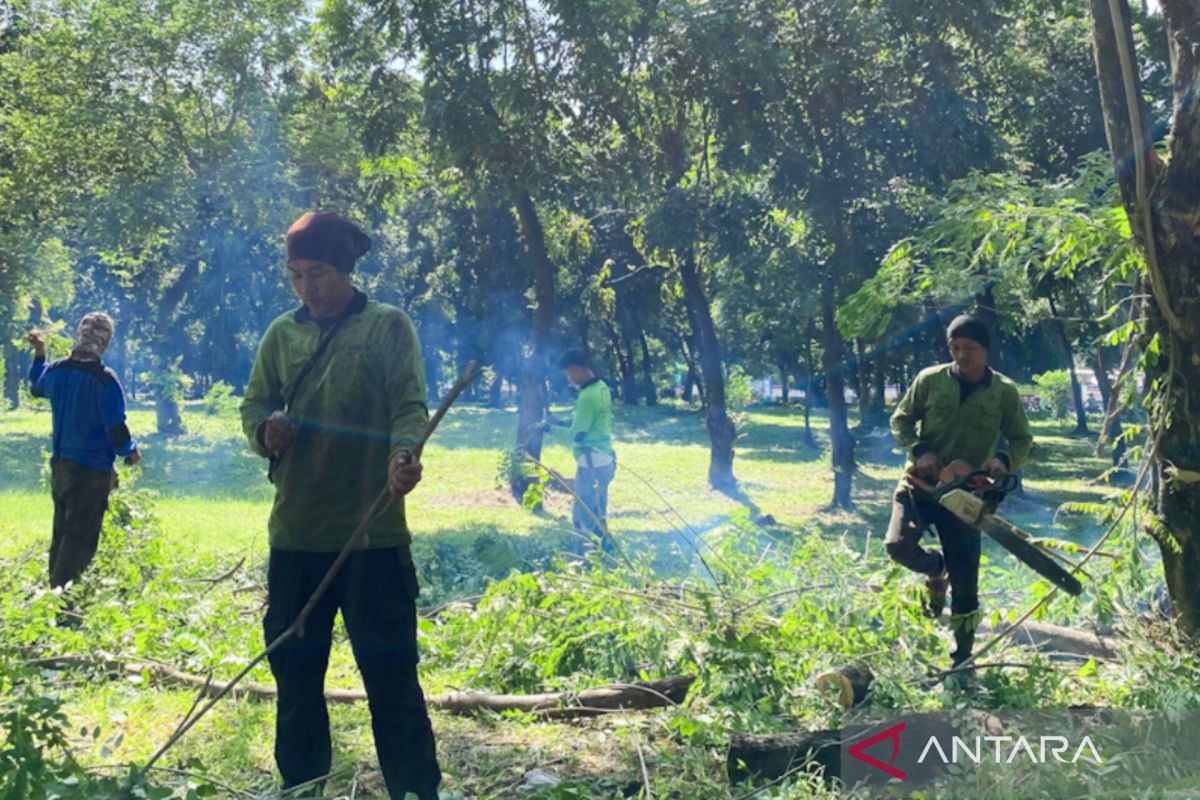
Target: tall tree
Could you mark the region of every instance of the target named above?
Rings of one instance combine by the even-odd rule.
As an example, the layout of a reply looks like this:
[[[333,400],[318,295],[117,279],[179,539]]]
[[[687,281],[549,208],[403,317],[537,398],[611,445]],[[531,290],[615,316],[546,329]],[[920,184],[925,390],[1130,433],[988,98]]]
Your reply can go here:
[[[326,5],[327,14],[352,21],[359,30],[369,28],[396,48],[370,70],[379,79],[414,68],[421,72],[425,119],[435,153],[445,165],[460,170],[476,193],[498,188],[504,192],[518,222],[531,274],[529,329],[522,347],[516,449],[538,458],[543,438],[540,423],[547,407],[546,360],[556,317],[556,268],[550,257],[540,201],[544,203],[564,150],[556,133],[567,101],[562,92],[566,64],[562,42],[554,37],[544,8],[523,0],[415,0],[410,3],[397,0],[334,0]],[[515,496],[523,496],[528,480],[514,469],[510,486]]]
[[[855,448],[844,394],[848,346],[835,322],[836,309],[873,271],[888,242],[906,224],[905,195],[915,187],[935,188],[994,157],[996,136],[987,123],[985,106],[972,97],[975,50],[987,50],[988,31],[1001,21],[990,7],[974,4],[815,2],[778,3],[777,28],[768,34],[784,67],[769,74],[779,75],[778,84],[754,92],[765,102],[776,141],[747,156],[776,161],[772,180],[777,193],[803,195],[805,211],[824,250],[811,284],[819,288],[834,481],[832,506],[850,507]]]
[[[1089,0],[1093,30],[1094,57],[1110,152],[1123,202],[1135,235],[1146,256],[1146,277],[1150,291],[1145,334],[1148,350],[1144,363],[1154,382],[1150,413],[1156,486],[1154,534],[1160,544],[1166,581],[1180,628],[1194,635],[1200,628],[1200,450],[1197,446],[1200,406],[1189,400],[1200,391],[1200,195],[1200,105],[1195,102],[1196,87],[1200,85],[1200,6],[1190,0],[1159,0],[1168,35],[1174,104],[1167,147],[1169,158],[1161,158],[1152,145],[1152,124],[1140,79],[1140,67],[1127,0]]]
[[[264,281],[279,287],[279,273],[264,268],[277,262],[278,242],[268,234],[280,230],[291,209],[273,104],[285,84],[280,78],[292,62],[301,6],[296,0],[221,1],[204,4],[163,4],[137,0],[58,0],[29,6],[17,44],[3,58],[4,83],[0,90],[7,141],[24,152],[9,178],[14,186],[40,188],[34,214],[49,216],[48,227],[119,279],[138,298],[122,320],[125,331],[144,329],[155,365],[159,429],[169,433],[179,430],[177,365],[188,348],[207,341],[215,344],[217,360],[228,361],[229,347],[238,348],[239,337],[221,324],[205,332],[212,315],[236,319]],[[185,325],[179,311],[202,284],[213,288],[223,281],[227,286]]]

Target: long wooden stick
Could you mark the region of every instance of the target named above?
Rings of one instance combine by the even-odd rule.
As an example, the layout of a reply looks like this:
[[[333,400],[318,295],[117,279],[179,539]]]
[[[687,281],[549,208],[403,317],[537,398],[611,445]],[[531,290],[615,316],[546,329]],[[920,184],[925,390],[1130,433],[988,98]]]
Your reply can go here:
[[[640,683],[607,685],[574,692],[549,692],[529,694],[510,694],[468,691],[458,691],[426,697],[427,707],[456,715],[468,715],[484,711],[496,712],[519,711],[550,719],[573,719],[627,711],[645,710],[682,704],[695,678],[689,675],[679,675]],[[160,664],[127,662],[115,657],[100,655],[63,655],[26,661],[26,665],[48,669],[67,669],[79,667],[102,668],[114,675],[140,676],[146,673],[153,680],[165,685],[199,689],[199,697],[215,697],[226,689],[227,684]],[[228,692],[235,698],[261,701],[274,700],[277,696],[276,686],[244,682]],[[354,689],[326,689],[323,696],[332,704],[356,704],[368,699],[365,691]]]
[[[191,718],[186,720],[146,764],[145,769],[149,770],[218,702],[233,690],[236,685],[270,654],[293,636],[303,637],[305,621],[330,586],[348,557],[363,541],[372,522],[390,506],[392,499],[389,486],[385,486],[359,524],[314,592],[291,625],[273,641]],[[476,363],[472,361],[465,368],[451,391],[444,399],[427,426],[425,433],[412,450],[412,462],[417,463],[424,446],[450,407],[475,376]]]

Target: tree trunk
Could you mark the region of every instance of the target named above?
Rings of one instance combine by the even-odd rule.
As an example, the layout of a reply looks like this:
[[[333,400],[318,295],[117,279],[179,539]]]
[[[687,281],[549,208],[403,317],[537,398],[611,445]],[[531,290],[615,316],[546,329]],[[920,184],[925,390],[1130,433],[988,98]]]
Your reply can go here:
[[[620,381],[622,398],[624,403],[629,406],[636,406],[638,402],[638,392],[636,368],[634,361],[633,346],[628,334],[620,335],[614,325],[609,324],[609,328],[611,333],[613,345],[616,352],[620,369]]]
[[[636,327],[642,358],[643,383],[642,388],[642,394],[648,407],[653,407],[657,405],[657,395],[653,378],[653,367],[647,337],[639,315],[635,310],[630,313]]]
[[[1105,413],[1100,436],[1095,451],[1097,456],[1103,456],[1106,445],[1111,452],[1112,466],[1117,467],[1123,462],[1126,448],[1124,441],[1121,437],[1122,431],[1118,393],[1118,387],[1110,381],[1104,345],[1100,343],[1092,354],[1092,362]]]
[[[156,376],[153,380],[157,431],[166,436],[176,436],[184,433],[179,402],[179,389],[173,375],[174,361],[165,354],[176,351],[170,340],[176,328],[175,313],[186,297],[188,292],[201,273],[199,259],[191,259],[176,280],[162,293],[155,318],[155,328],[153,333],[154,351],[151,362]],[[201,203],[202,208],[209,207],[206,201]]]
[[[871,394],[870,366],[866,356],[866,348],[861,339],[855,339],[854,350],[856,361],[854,367],[855,387],[858,398],[859,426],[865,430],[869,425]]]
[[[779,367],[781,386],[781,397],[782,405],[787,406],[789,402],[789,377],[787,364],[781,362]]]
[[[545,351],[551,334],[555,312],[555,270],[547,252],[543,229],[532,199],[526,191],[514,188],[512,193],[533,275],[535,303],[531,328],[524,350],[519,381],[518,418],[516,450],[540,459],[542,444],[542,431],[539,425],[544,416],[547,404]],[[529,480],[519,469],[510,474],[510,490],[518,501],[523,499]]]
[[[441,350],[436,347],[426,347],[423,352],[427,393],[427,400],[434,408],[442,396],[438,386],[442,365]],[[424,330],[429,330],[428,325]]]
[[[1110,406],[1110,401],[1113,390],[1109,382],[1104,345],[1096,345],[1095,350],[1090,353],[1090,361],[1101,397],[1101,406],[1106,409]]]
[[[157,375],[154,394],[155,408],[156,430],[164,436],[177,436],[184,433],[178,394],[180,388],[177,382],[173,364],[163,356],[155,356]]]
[[[994,290],[990,284],[984,291],[975,297],[976,315],[986,323],[991,343],[989,350],[989,362],[993,369],[1007,375],[1008,371],[1003,349],[1001,345],[1001,339],[998,318],[995,308]]]
[[[120,331],[116,337],[115,362],[110,364],[118,376],[124,387],[130,385],[133,369],[129,362],[128,335],[120,335],[127,331]],[[233,384],[240,395],[244,390],[244,385],[245,376]]]
[[[813,402],[813,389],[816,372],[812,345],[814,337],[814,324],[811,319],[806,327],[805,340],[805,348],[806,366],[807,370],[804,403],[804,419],[805,427],[804,442],[806,446],[813,448],[817,446],[811,430],[811,413]]]
[[[494,379],[488,388],[488,404],[490,408],[499,409],[503,407],[503,389],[504,377],[499,371],[495,371]],[[495,370],[495,365],[492,369]]]
[[[886,379],[887,365],[883,353],[877,353],[873,363],[873,383],[872,402],[870,408],[870,414],[872,421],[872,428],[885,424],[887,420],[886,403]]]
[[[1145,308],[1148,335],[1156,336],[1162,357],[1148,378],[1157,378],[1161,388],[1149,410],[1155,462],[1157,532],[1169,594],[1181,629],[1190,634],[1200,633],[1200,482],[1187,481],[1182,475],[1200,473],[1200,453],[1194,431],[1200,428],[1200,405],[1190,400],[1200,395],[1200,248],[1197,243],[1200,197],[1200,106],[1194,102],[1194,88],[1200,81],[1200,9],[1193,0],[1159,0],[1168,31],[1175,105],[1169,141],[1170,159],[1164,164],[1148,146],[1150,122],[1141,90],[1127,0],[1117,0],[1118,19],[1110,15],[1110,0],[1090,0],[1095,61],[1109,146],[1123,201],[1136,238],[1145,251],[1151,299]],[[1122,45],[1130,60],[1128,71],[1122,64]],[[1127,168],[1132,155],[1136,170]]]
[[[689,405],[692,401],[693,393],[693,387],[697,385],[697,381],[695,377],[695,368],[690,359],[687,363],[687,371],[684,377],[684,381],[682,389],[682,400]]]
[[[1081,387],[1076,370],[1073,348],[1063,320],[1059,315],[1052,293],[1047,295],[1052,315],[1054,315],[1054,325],[1066,353],[1067,368],[1069,373],[1076,416],[1076,426],[1073,433],[1082,435],[1088,433],[1086,413]]]
[[[833,281],[831,276],[826,278],[822,304],[822,316],[824,340],[825,344],[823,362],[826,378],[826,390],[829,406],[829,423],[834,479],[834,491],[830,508],[852,509],[853,505],[851,494],[852,477],[855,469],[854,454],[854,440],[849,431],[844,381],[844,341],[835,324],[835,305]]]
[[[936,307],[931,304],[926,304],[929,323],[926,329],[926,338],[932,364],[940,364],[950,362],[950,357],[945,332],[949,320],[945,319]],[[914,374],[926,365],[918,363],[914,363]],[[914,340],[914,360],[918,356],[916,343]]]
[[[697,348],[695,344],[696,338],[694,333],[680,334],[681,347],[687,367],[684,384],[683,400],[688,403],[692,403],[693,387],[699,394],[699,401],[702,406],[705,402],[704,389],[700,376],[700,371],[696,354]]]
[[[622,391],[625,404],[629,406],[637,406],[640,398],[640,393],[638,384],[637,369],[635,361],[634,344],[627,332],[624,336],[624,350],[627,360],[627,369],[622,379]]]
[[[1120,385],[1133,364],[1137,343],[1137,337],[1131,334],[1125,343],[1117,373],[1112,383],[1105,406],[1105,416],[1098,439],[1095,454],[1099,457],[1103,457],[1106,446],[1111,450],[1113,467],[1124,464],[1127,446],[1122,436],[1121,414],[1125,408],[1121,398]],[[1130,322],[1139,318],[1141,303],[1136,299],[1131,299]],[[1134,283],[1133,293],[1135,297],[1142,294],[1143,288],[1140,277]]]
[[[715,327],[700,279],[694,251],[688,251],[681,267],[681,277],[690,320],[698,340],[706,411],[706,424],[710,439],[710,461],[708,479],[712,488],[728,490],[737,487],[733,471],[735,427],[726,410],[724,371]]]
[[[22,376],[20,350],[5,336],[3,343],[4,378],[3,387],[3,394],[6,406],[11,410],[18,409],[20,401],[20,388]]]

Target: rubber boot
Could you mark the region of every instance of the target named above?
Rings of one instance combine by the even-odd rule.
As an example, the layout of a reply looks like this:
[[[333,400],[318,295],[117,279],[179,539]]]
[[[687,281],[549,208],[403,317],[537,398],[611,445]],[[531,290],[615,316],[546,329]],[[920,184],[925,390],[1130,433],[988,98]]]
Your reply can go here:
[[[951,653],[951,660],[952,668],[957,668],[968,660],[972,654],[979,617],[978,611],[965,614],[956,614],[951,616],[951,624],[956,645],[956,649]],[[965,669],[953,673],[949,676],[955,688],[961,691],[974,691],[977,687],[975,666],[971,666]]]

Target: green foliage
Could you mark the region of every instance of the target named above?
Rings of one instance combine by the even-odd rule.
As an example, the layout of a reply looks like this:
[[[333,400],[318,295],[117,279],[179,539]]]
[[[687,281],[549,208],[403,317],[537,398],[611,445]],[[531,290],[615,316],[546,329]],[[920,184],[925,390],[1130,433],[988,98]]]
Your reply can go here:
[[[32,797],[46,790],[52,784],[75,775],[77,768],[73,761],[57,762],[54,757],[67,748],[67,718],[61,713],[60,703],[52,697],[38,694],[29,683],[30,675],[16,672],[17,667],[6,660],[0,663],[0,687],[4,690],[0,698],[0,768],[0,796],[16,798]]]
[[[1072,395],[1071,380],[1068,371],[1064,369],[1050,371],[1034,376],[1033,380],[1036,386],[1037,395],[1045,406],[1051,409],[1056,419],[1064,419],[1067,415],[1071,402]]]
[[[837,726],[843,712],[814,686],[814,676],[848,664],[868,664],[877,675],[872,707],[934,710],[966,704],[962,696],[942,691],[935,674],[947,666],[950,631],[920,615],[920,581],[889,562],[878,545],[820,528],[760,527],[742,510],[698,535],[683,531],[673,546],[630,550],[636,567],[627,570],[599,553],[578,564],[553,560],[570,536],[517,537],[498,528],[461,543],[416,541],[426,615],[420,620],[423,678],[429,686],[520,692],[576,689],[683,673],[697,679],[682,707],[640,716],[616,732],[602,725],[569,729],[591,746],[633,753],[632,736],[653,737],[655,796],[719,796],[725,784],[718,753],[732,733]],[[113,496],[100,554],[82,584],[61,594],[45,590],[40,549],[7,563],[0,577],[0,650],[27,659],[57,654],[106,652],[131,661],[156,659],[193,673],[227,678],[261,648],[262,567],[230,570],[232,557],[205,557],[162,538],[152,496],[125,475],[125,486]],[[1078,702],[1155,707],[1197,700],[1174,676],[1200,674],[1195,658],[1182,649],[1155,653],[1141,639],[1121,660],[1076,670],[1034,657],[1029,668],[981,670],[982,693],[968,702],[996,708],[1031,708]],[[1124,558],[1091,563],[1083,599],[1056,598],[1046,618],[1062,623],[1132,619],[1154,589],[1144,548],[1150,541],[1125,530],[1106,546]],[[73,737],[70,723],[64,730],[70,750],[38,746],[41,762],[22,754],[26,774],[67,774],[69,756],[82,765],[90,797],[115,798],[130,775],[92,769],[119,732]],[[50,697],[60,704],[78,696],[71,679],[102,687],[113,678],[106,669],[83,665],[44,672],[0,668],[5,696]],[[1015,598],[988,604],[999,623],[1046,589],[1039,583],[1027,594],[1028,575],[999,562],[984,564],[989,596]],[[257,739],[269,736],[269,719],[250,705],[233,703],[222,711]],[[156,705],[169,695],[137,675],[101,697],[130,696]],[[620,788],[615,779],[569,781],[561,791],[600,800]],[[225,782],[245,786],[248,770],[220,748],[218,761],[204,758]],[[532,722],[516,715],[499,723],[481,718],[471,726],[504,725],[507,735],[531,735]],[[353,677],[349,654],[339,635],[331,675]],[[780,786],[778,797],[807,797],[811,786],[801,780]],[[543,506],[558,502],[547,474],[533,482],[546,485]],[[153,789],[185,796],[184,778]],[[78,627],[60,624],[63,611],[80,611]],[[995,661],[1028,660],[1030,656],[995,653]],[[702,568],[692,542],[712,568],[715,580]],[[265,668],[250,678],[269,683]]]
[[[313,8],[295,0],[184,2],[53,0],[15,5],[0,34],[0,326],[7,342],[28,326],[98,305],[119,309],[126,365],[154,364],[149,389],[178,402],[194,375],[214,383],[202,405],[215,418],[233,411],[227,382],[243,380],[261,331],[293,301],[281,279],[279,233],[308,205],[342,209],[368,224],[377,241],[358,273],[365,289],[414,312],[435,375],[450,376],[462,356],[487,360],[497,382],[516,376],[530,314],[528,255],[538,236],[513,203],[532,200],[561,297],[558,328],[628,369],[638,345],[649,354],[649,384],[670,364],[695,356],[697,299],[683,295],[680,267],[694,267],[730,359],[730,404],[748,402],[748,374],[795,369],[810,338],[822,334],[822,307],[850,294],[837,315],[841,333],[891,345],[939,308],[992,291],[1006,328],[1064,319],[1077,346],[1121,345],[1140,331],[1122,313],[1140,262],[1104,156],[1096,101],[1085,19],[1067,4],[800,2],[783,4],[586,2],[328,0]],[[539,571],[566,537],[523,542],[498,527],[462,546],[419,543],[427,603],[486,592],[477,608],[461,602],[421,625],[441,681],[514,690],[567,689],[677,670],[699,677],[691,701],[673,713],[662,796],[718,796],[711,751],[731,732],[836,722],[838,711],[811,689],[812,672],[858,659],[880,663],[876,703],[928,708],[948,701],[924,685],[932,664],[944,661],[945,632],[917,615],[902,574],[872,551],[813,528],[761,530],[747,518],[713,518],[700,544],[721,585],[696,568],[663,581],[662,562],[693,564],[693,552],[635,555],[636,570],[616,570],[602,559]],[[39,551],[0,573],[0,645],[43,653],[104,651],[225,674],[258,648],[261,568],[238,571],[222,586],[204,581],[231,565],[165,544],[154,523],[150,496],[130,486],[114,496],[101,552],[88,580],[62,594],[44,590]],[[1084,693],[1104,702],[1194,703],[1195,660],[1183,650],[1147,651],[1143,664],[1091,665],[1076,675],[1048,666],[986,673],[987,703],[1017,706],[1064,702]],[[83,796],[108,798],[109,785],[77,771],[61,735],[55,681],[5,663],[0,673],[8,741],[23,780],[77,782]],[[1091,583],[1086,601],[1057,601],[1048,613],[1118,620],[1143,600],[1148,564],[1134,535],[1119,541],[1122,560]],[[528,507],[554,508],[554,484],[544,472],[529,484]],[[1166,347],[1151,338],[1141,364],[1153,376],[1168,371]],[[503,487],[531,469],[514,450],[497,465]],[[1164,51],[1168,37],[1153,17],[1137,38]],[[1148,64],[1152,92],[1171,94],[1161,64]],[[1004,591],[1023,593],[1021,578],[992,565]],[[1149,398],[1167,407],[1169,380],[1152,380]],[[79,628],[57,624],[73,608],[87,609]],[[159,793],[123,777],[127,793]],[[1137,369],[1121,390],[1132,399]]]
[[[731,409],[743,409],[751,403],[752,399],[751,379],[744,368],[740,365],[734,365],[729,369],[726,379],[726,400]]]
[[[922,302],[941,307],[972,298],[990,289],[1006,303],[1000,318],[1010,327],[1046,318],[1048,309],[1038,309],[1035,298],[1071,285],[1090,318],[1106,318],[1108,307],[1087,305],[1096,301],[1115,303],[1114,289],[1131,281],[1144,267],[1119,198],[1110,185],[1111,166],[1105,153],[1095,152],[1081,159],[1071,178],[1048,183],[1013,173],[977,173],[952,183],[943,196],[923,198],[921,214],[926,223],[917,233],[894,244],[873,276],[838,311],[838,324],[844,335],[878,338],[908,319],[897,313]]]
[[[240,401],[233,393],[233,388],[223,381],[218,381],[211,386],[204,396],[203,401],[204,412],[210,416],[224,416],[230,414],[236,410]]]
[[[505,448],[501,453],[496,467],[495,484],[498,488],[516,485],[513,481],[517,477],[526,477],[531,474],[533,467],[526,458],[524,451],[516,448]]]
[[[82,766],[72,753],[69,722],[62,710],[62,701],[53,695],[31,671],[0,660],[0,687],[6,688],[0,699],[0,797],[24,800],[196,800],[219,796],[219,788],[206,779],[185,774],[164,782],[148,780],[136,767],[118,769],[111,775]],[[101,735],[98,727],[91,732],[81,730],[80,735],[96,739]]]
[[[143,383],[151,388],[156,398],[165,398],[179,403],[183,402],[193,382],[192,378],[184,373],[180,366],[180,359],[175,359],[164,367],[151,372],[144,373],[139,377]]]

